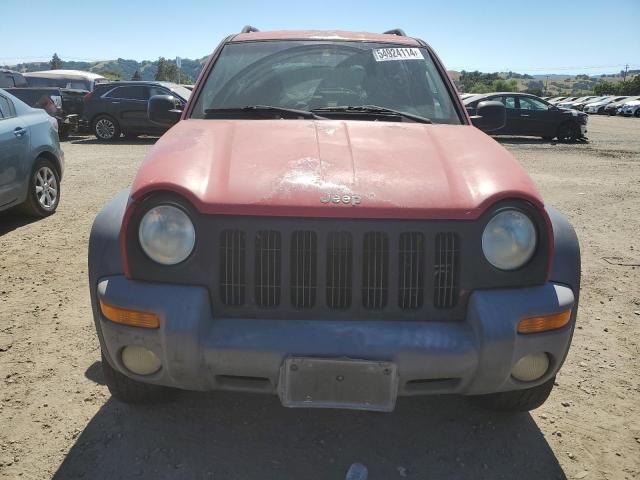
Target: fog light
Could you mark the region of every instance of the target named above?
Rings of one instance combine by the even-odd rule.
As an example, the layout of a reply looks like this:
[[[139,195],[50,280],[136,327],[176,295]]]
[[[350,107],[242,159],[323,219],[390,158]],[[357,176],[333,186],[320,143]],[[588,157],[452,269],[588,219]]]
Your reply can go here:
[[[542,377],[547,372],[549,365],[549,356],[545,353],[540,353],[536,354],[532,354],[522,357],[514,366],[511,373],[513,377],[520,381],[527,382],[536,380]]]
[[[130,345],[132,346],[127,346],[122,350],[121,357],[123,363],[128,370],[138,375],[149,375],[155,373],[160,369],[161,365],[160,359],[150,350],[142,346]]]

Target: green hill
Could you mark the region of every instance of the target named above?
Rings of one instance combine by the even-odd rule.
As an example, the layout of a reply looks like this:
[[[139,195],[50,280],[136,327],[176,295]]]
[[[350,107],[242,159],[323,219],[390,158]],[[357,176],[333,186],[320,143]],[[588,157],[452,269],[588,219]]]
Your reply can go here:
[[[88,71],[104,75],[109,78],[126,80],[130,80],[137,69],[140,73],[142,80],[154,80],[157,69],[158,61],[153,61],[145,60],[140,62],[128,59],[119,58],[115,60],[108,60],[92,62],[74,61],[63,61],[61,68],[68,69]],[[180,72],[182,83],[193,83],[202,69],[204,63],[208,57],[204,57],[199,59],[182,59]],[[30,62],[9,66],[7,65],[3,67],[23,72],[28,72],[46,70],[50,69],[49,62]],[[175,64],[175,60],[167,60],[171,63]]]

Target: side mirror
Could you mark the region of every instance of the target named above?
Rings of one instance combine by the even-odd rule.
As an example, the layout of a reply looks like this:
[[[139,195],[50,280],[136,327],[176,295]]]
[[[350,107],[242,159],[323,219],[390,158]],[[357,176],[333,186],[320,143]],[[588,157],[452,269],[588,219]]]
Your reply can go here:
[[[496,101],[482,101],[477,106],[476,115],[470,117],[473,125],[486,132],[498,130],[504,127],[506,123],[506,110],[503,103]]]
[[[179,100],[173,96],[169,95],[156,95],[151,97],[148,103],[148,108],[147,112],[148,118],[151,122],[165,126],[171,126],[178,122],[182,114],[182,110],[179,109],[181,104]]]

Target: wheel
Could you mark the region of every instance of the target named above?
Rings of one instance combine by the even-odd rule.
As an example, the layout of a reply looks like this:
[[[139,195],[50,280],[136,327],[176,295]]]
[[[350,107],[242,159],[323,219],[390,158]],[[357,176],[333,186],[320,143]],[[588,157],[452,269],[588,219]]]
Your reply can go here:
[[[564,142],[570,142],[574,141],[578,138],[580,134],[578,125],[575,122],[569,121],[562,124],[558,127],[557,137],[559,141]]]
[[[601,115],[604,114],[605,114],[605,107],[603,106],[601,107],[597,110],[597,114]]]
[[[136,404],[143,404],[158,403],[170,399],[173,395],[175,391],[167,387],[143,383],[131,379],[113,368],[102,353],[102,368],[106,384],[113,397],[125,403]]]
[[[20,208],[26,215],[38,217],[45,217],[54,213],[59,203],[60,195],[60,177],[56,167],[53,162],[45,158],[40,157],[37,160],[32,171],[27,194],[27,198]]]
[[[108,141],[110,140],[114,140],[120,137],[121,130],[116,120],[111,117],[107,115],[100,115],[94,120],[93,125],[93,129],[94,133],[98,140]]]
[[[638,108],[634,113],[634,115],[636,118],[640,118],[640,108]]]
[[[496,393],[484,395],[480,395],[474,398],[483,406],[488,409],[500,411],[525,412],[538,408],[547,400],[554,386],[555,376],[539,386],[527,389]]]

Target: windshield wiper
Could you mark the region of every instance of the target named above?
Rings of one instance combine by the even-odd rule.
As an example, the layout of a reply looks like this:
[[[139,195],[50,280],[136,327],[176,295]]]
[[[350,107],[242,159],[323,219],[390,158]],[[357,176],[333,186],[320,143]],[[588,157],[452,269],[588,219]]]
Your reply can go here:
[[[234,115],[253,112],[264,113],[279,113],[297,117],[312,119],[326,120],[327,119],[310,111],[294,109],[282,107],[266,105],[249,105],[243,107],[221,108],[208,109],[204,111],[206,118],[217,117],[223,117],[229,114]]]
[[[374,105],[363,105],[361,106],[346,106],[324,107],[312,109],[311,112],[324,113],[348,113],[352,112],[357,113],[366,113],[398,116],[420,123],[430,124],[433,122],[428,118],[409,113]]]

